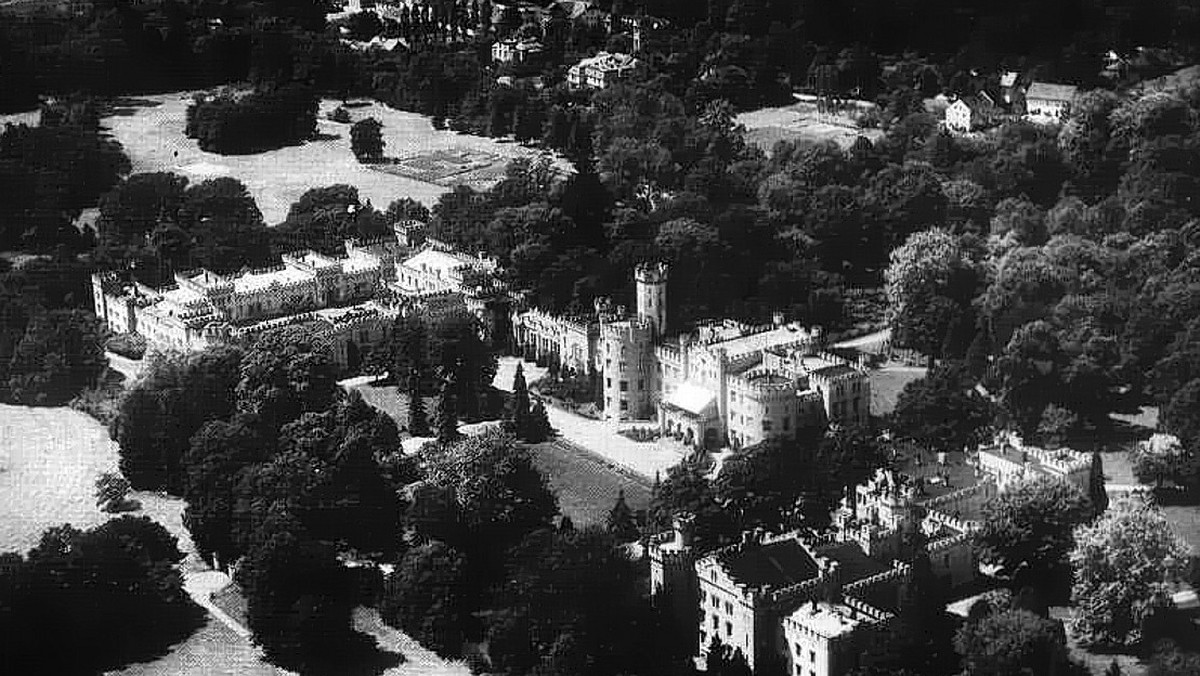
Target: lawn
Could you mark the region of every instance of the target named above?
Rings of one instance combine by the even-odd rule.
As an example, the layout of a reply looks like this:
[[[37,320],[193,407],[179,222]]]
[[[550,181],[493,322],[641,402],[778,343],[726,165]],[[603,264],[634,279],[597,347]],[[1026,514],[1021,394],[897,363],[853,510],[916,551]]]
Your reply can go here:
[[[322,100],[318,125],[319,138],[299,145],[251,155],[222,155],[201,151],[194,140],[184,136],[185,114],[192,95],[188,91],[142,97],[156,105],[122,109],[102,121],[130,157],[134,172],[173,171],[196,181],[222,176],[233,176],[247,185],[269,225],[283,221],[291,204],[310,188],[345,183],[357,187],[361,197],[381,209],[395,199],[408,196],[431,206],[450,188],[372,169],[357,162],[350,149],[349,124],[339,124],[324,118],[339,102],[332,100]],[[386,157],[407,158],[441,151],[471,151],[496,155],[505,160],[533,153],[523,146],[433,128],[428,117],[392,109],[377,103],[349,109],[353,122],[371,116],[382,122]]]
[[[849,148],[860,135],[874,141],[882,137],[882,131],[875,129],[859,129],[831,124],[818,120],[815,105],[810,103],[797,103],[788,106],[767,108],[740,114],[736,118],[737,123],[745,126],[747,141],[769,152],[775,143],[782,140],[801,140],[816,143],[833,141],[843,148]]]
[[[95,507],[93,496],[95,479],[103,472],[117,469],[117,448],[101,424],[85,414],[65,407],[28,407],[0,405],[0,552],[17,551],[23,553],[36,544],[43,529],[68,522],[79,529],[97,526],[111,517]],[[133,665],[114,673],[131,676],[270,674],[284,673],[259,660],[252,646],[219,623],[212,620],[186,640],[172,647],[170,652],[155,661]],[[179,548],[189,554],[184,568],[200,566],[182,520],[184,501],[169,496],[138,491],[132,495],[143,507],[133,515],[146,515],[160,523],[179,539]]]
[[[624,488],[629,506],[634,510],[647,508],[649,501],[649,491],[643,482],[634,481],[593,455],[569,445],[552,442],[532,446],[531,450],[535,464],[546,477],[559,499],[561,511],[577,525],[602,524],[608,511],[615,502],[619,491]],[[386,413],[402,426],[407,419],[407,395],[398,394],[395,386],[387,385],[377,386],[356,381],[342,384],[359,392],[368,404]],[[434,411],[435,398],[427,398],[427,411]]]
[[[896,366],[886,366],[870,372],[871,396],[871,407],[870,412],[872,416],[881,417],[890,414],[894,409],[900,393],[908,383],[923,378],[927,370],[922,367]]]

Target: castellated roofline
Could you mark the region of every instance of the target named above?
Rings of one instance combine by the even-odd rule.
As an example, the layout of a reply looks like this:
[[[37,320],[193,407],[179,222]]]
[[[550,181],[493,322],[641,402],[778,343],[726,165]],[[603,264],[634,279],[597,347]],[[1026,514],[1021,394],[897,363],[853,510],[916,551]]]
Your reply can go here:
[[[667,282],[669,275],[669,265],[663,261],[657,261],[653,262],[644,262],[635,266],[634,274],[635,280],[640,283],[651,284],[658,284]]]
[[[733,377],[738,385],[753,393],[766,396],[785,394],[795,394],[795,379],[784,372],[778,370],[766,368],[757,368]]]

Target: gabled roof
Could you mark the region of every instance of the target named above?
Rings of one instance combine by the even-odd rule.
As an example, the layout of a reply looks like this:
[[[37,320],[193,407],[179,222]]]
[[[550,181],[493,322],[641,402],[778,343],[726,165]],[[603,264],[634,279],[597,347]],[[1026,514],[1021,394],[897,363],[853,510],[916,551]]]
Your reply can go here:
[[[1072,101],[1076,96],[1078,92],[1078,88],[1073,85],[1057,84],[1051,83],[1033,82],[1026,93],[1026,100],[1033,100],[1035,99],[1057,101]]]
[[[734,581],[753,588],[769,587],[779,589],[814,578],[819,573],[817,563],[795,539],[786,540],[727,551],[717,554],[717,563]]]

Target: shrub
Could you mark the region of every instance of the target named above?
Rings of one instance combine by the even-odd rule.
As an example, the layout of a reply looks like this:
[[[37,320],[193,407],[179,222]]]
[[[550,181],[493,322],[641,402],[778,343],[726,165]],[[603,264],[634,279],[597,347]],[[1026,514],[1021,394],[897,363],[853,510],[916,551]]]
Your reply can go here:
[[[139,501],[128,499],[128,493],[131,487],[129,481],[118,472],[106,472],[97,478],[95,485],[96,504],[103,512],[114,513],[137,510],[140,506]]]
[[[327,114],[328,119],[334,122],[344,124],[348,124],[352,121],[349,113],[344,106],[337,106],[334,110]]]
[[[144,337],[133,333],[114,335],[107,340],[105,346],[106,350],[130,359],[139,360],[144,357],[147,349],[147,343]]]
[[[69,405],[73,409],[89,415],[109,428],[119,413],[122,397],[124,393],[124,377],[119,373],[110,369],[101,377],[101,382],[94,387],[86,389],[70,401]]]

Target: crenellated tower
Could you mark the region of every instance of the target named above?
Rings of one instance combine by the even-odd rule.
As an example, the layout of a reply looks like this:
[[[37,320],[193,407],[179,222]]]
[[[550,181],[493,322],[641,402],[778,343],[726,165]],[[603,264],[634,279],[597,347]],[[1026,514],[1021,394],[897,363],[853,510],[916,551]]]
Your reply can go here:
[[[636,298],[637,315],[638,319],[649,323],[656,343],[667,333],[667,295],[668,265],[664,262],[638,264],[635,270]]]

